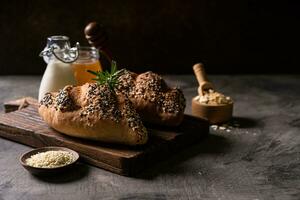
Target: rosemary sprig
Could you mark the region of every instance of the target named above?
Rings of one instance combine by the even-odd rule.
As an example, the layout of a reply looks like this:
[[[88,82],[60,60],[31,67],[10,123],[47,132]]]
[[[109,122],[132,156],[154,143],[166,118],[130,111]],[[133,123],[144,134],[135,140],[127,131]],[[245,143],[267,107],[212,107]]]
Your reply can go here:
[[[111,90],[114,90],[118,83],[118,78],[121,74],[124,71],[122,70],[117,70],[117,66],[116,61],[112,61],[111,66],[111,71],[96,71],[88,70],[86,71],[96,76],[97,77],[91,80],[93,80],[97,81],[99,85],[107,84]]]

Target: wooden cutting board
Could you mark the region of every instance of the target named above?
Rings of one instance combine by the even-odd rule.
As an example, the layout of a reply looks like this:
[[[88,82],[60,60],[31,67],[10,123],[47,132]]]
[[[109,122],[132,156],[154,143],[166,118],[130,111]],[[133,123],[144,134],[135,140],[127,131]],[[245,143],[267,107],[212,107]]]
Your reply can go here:
[[[37,111],[38,105],[35,99],[28,97],[8,102],[4,104],[7,113],[0,114],[0,136],[20,143],[34,147],[55,146],[63,146],[75,150],[80,154],[82,161],[90,164],[110,171],[122,175],[133,176],[138,172],[162,159],[169,157],[181,149],[186,147],[191,144],[196,142],[209,132],[209,126],[207,121],[187,115],[185,115],[183,122],[179,127],[173,128],[158,127],[148,126],[149,138],[149,142],[145,145],[138,147],[130,147],[121,145],[107,144],[99,142],[85,140],[64,135],[51,128],[42,120]]]

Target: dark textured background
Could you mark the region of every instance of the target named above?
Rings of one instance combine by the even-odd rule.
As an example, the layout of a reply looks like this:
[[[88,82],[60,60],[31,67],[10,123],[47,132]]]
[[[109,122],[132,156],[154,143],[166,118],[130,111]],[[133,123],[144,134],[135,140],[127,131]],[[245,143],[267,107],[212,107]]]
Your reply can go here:
[[[83,29],[88,22],[94,20],[103,23],[107,28],[110,40],[110,46],[115,58],[120,65],[137,71],[152,70],[167,73],[191,73],[191,66],[196,62],[202,61],[206,64],[208,73],[292,73],[299,72],[299,16],[299,3],[288,1],[268,3],[256,0],[233,0],[229,1],[217,0],[198,0],[182,1],[178,0],[150,1],[140,1],[136,0],[126,1],[116,0],[82,1],[78,0],[68,1],[20,1],[13,0],[1,2],[0,11],[0,67],[0,74],[42,74],[46,66],[38,55],[45,45],[47,36],[61,34],[70,36],[73,43],[77,41],[86,44],[83,34]]]

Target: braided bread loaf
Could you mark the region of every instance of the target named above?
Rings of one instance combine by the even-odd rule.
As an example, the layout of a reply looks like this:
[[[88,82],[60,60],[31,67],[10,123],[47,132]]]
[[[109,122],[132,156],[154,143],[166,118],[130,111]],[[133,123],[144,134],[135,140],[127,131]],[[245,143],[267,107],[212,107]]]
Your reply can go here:
[[[51,93],[47,93],[41,101],[39,108],[39,113],[49,126],[63,133],[72,136],[96,140],[113,143],[119,143],[133,145],[145,144],[148,138],[146,129],[142,123],[139,115],[133,107],[131,102],[125,95],[116,95],[116,93],[110,90],[107,85],[99,85],[95,83],[86,83],[85,85],[76,87],[72,86],[67,86],[58,92]]]
[[[185,99],[183,94],[181,90],[177,88],[172,88],[168,87],[162,77],[157,74],[150,71],[138,75],[125,69],[122,75],[118,79],[119,83],[117,88],[117,92],[127,96],[133,104],[137,111],[140,115],[143,122],[147,122],[153,124],[168,126],[178,126],[182,122],[184,115],[185,103]]]
[[[184,116],[185,100],[183,93],[177,88],[169,88],[162,77],[152,72],[147,72],[139,75],[130,71],[124,70],[122,74],[118,77],[118,84],[116,89],[112,91],[108,85],[99,85],[96,83],[87,83],[82,86],[67,86],[58,92],[47,93],[40,102],[39,113],[46,122],[55,129],[67,135],[113,143],[119,143],[133,145],[145,144],[148,138],[147,131],[142,122],[143,121],[147,123],[169,126],[178,126],[182,121]]]

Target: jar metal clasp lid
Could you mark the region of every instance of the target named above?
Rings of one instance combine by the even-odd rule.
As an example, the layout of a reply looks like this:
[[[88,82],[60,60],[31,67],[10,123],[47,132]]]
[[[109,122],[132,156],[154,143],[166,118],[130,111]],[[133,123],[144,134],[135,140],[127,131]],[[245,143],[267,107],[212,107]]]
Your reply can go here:
[[[70,48],[69,38],[66,36],[52,36],[47,39],[47,44],[43,51],[38,56],[43,57],[45,62],[48,63],[52,55],[59,60],[65,63],[71,63],[77,60],[79,56],[79,52],[80,44],[77,42],[75,47]]]

